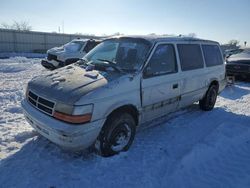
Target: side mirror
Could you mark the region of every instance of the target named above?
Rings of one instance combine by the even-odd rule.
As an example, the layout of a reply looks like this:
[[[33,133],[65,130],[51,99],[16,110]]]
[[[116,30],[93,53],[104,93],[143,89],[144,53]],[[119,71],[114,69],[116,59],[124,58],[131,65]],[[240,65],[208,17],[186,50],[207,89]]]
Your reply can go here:
[[[143,74],[143,78],[147,78],[152,76],[153,75],[152,70],[150,66],[148,66],[144,69]]]

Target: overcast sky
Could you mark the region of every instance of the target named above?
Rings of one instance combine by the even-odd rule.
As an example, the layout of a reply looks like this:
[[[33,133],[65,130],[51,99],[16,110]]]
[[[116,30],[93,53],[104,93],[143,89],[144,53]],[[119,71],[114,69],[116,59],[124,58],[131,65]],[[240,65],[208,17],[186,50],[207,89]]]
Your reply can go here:
[[[111,34],[118,32],[125,34],[147,34],[151,33],[164,34],[181,34],[196,33],[198,37],[209,39],[216,40],[222,43],[229,41],[231,39],[236,39],[241,41],[241,45],[246,40],[250,45],[250,0],[112,0],[20,0],[0,0],[0,23],[12,23],[13,20],[20,21],[28,21],[32,26],[33,30],[50,32],[54,31],[58,32],[59,25],[62,32],[62,23],[64,23],[64,33],[86,33],[99,35],[106,34]]]

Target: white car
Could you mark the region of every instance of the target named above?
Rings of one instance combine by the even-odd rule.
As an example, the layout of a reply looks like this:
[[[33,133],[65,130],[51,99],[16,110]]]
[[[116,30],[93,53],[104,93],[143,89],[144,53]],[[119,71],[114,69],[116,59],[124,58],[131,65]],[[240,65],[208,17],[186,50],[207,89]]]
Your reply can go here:
[[[84,57],[84,55],[90,51],[92,49],[98,44],[101,42],[99,40],[89,39],[75,39],[70,42],[60,47],[56,47],[51,49],[47,51],[47,58],[40,63],[45,67],[45,68],[53,70],[73,63]]]
[[[137,128],[155,119],[199,101],[200,108],[205,111],[213,110],[217,96],[224,88],[226,83],[225,76],[225,65],[219,43],[213,41],[181,37],[129,36],[107,39],[101,43],[84,57],[81,62],[67,66],[57,71],[36,77],[28,83],[26,97],[22,102],[25,117],[35,130],[53,142],[65,148],[72,149],[81,149],[94,146],[102,156],[110,156],[129,149],[133,141]]]

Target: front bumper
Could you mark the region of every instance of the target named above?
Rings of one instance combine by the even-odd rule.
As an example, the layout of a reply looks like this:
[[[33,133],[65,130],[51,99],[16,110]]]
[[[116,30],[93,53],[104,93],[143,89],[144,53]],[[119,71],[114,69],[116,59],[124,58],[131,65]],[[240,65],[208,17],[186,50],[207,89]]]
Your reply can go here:
[[[62,62],[57,61],[53,60],[50,61],[46,59],[41,61],[42,66],[43,66],[48,69],[51,70],[53,70],[64,66],[64,63]]]
[[[227,75],[238,76],[246,77],[250,77],[250,71],[245,71],[231,70],[232,69],[226,71],[227,73]]]
[[[29,104],[25,98],[22,103],[23,112],[26,119],[30,124],[37,132],[51,141],[56,144],[64,148],[72,150],[76,150],[85,149],[92,145],[95,141],[99,134],[104,123],[105,119],[103,119],[84,124],[78,125],[73,125],[60,121],[41,112],[36,109]]]
[[[54,64],[47,62],[49,61],[43,60],[41,61],[41,65],[50,70],[53,70],[57,68],[53,65]]]

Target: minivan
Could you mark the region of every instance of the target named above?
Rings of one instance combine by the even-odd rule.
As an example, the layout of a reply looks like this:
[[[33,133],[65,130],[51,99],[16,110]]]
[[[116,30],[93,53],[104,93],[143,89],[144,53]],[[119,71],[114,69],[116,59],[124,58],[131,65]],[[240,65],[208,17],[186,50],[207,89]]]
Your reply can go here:
[[[224,88],[226,84],[224,59],[218,42],[194,38],[182,37],[140,36],[123,36],[104,40],[92,50],[82,59],[76,63],[34,78],[27,84],[26,98],[22,101],[22,105],[26,119],[36,131],[51,141],[67,149],[76,150],[93,147],[103,156],[110,156],[129,149],[133,141],[138,128],[146,123],[199,101],[200,110],[211,111],[215,104],[217,96]]]

